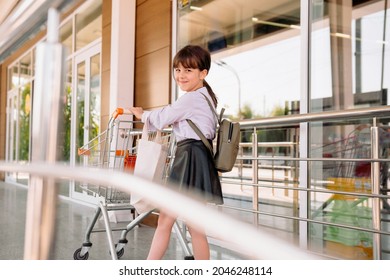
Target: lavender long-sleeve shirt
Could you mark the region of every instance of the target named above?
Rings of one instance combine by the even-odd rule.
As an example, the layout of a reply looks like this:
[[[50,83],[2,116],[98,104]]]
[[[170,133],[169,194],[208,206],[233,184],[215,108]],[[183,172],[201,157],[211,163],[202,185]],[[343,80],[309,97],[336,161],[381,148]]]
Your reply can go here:
[[[211,98],[208,93],[206,88],[203,87],[193,92],[187,92],[172,104],[159,109],[144,112],[142,116],[142,122],[146,122],[148,120],[150,130],[161,130],[171,124],[177,141],[179,141],[190,138],[200,140],[200,139],[193,129],[187,123],[186,119],[192,120],[206,137],[208,139],[214,139],[215,135],[216,125],[215,117],[202,93],[210,100],[211,104],[213,104]]]

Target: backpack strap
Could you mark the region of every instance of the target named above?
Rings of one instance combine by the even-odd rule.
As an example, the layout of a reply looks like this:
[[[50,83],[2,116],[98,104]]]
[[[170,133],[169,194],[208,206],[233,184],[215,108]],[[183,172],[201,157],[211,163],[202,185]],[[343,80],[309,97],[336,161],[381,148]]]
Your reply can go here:
[[[207,102],[217,121],[220,126],[222,119],[222,118],[225,108],[222,108],[220,114],[220,115],[219,117],[216,111],[208,98],[202,93],[201,94],[203,95]]]
[[[211,145],[204,135],[196,125],[197,124],[193,123],[190,119],[188,119],[186,120],[191,127],[196,133],[200,138],[204,144],[209,150],[212,156],[214,156],[214,154],[213,149]]]
[[[213,148],[202,132],[200,130],[190,119],[188,119],[186,120],[191,127],[196,133],[200,138],[204,144],[209,150],[212,156],[214,156]],[[216,120],[219,125],[221,124],[223,114],[225,109],[223,107],[222,109],[219,117],[216,111],[208,98],[202,93],[201,94],[203,95],[207,102],[210,108],[214,115]]]

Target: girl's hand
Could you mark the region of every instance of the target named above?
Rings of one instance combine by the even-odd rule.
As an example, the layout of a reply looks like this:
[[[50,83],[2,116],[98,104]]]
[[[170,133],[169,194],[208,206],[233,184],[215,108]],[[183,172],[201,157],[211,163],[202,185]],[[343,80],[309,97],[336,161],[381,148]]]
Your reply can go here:
[[[141,107],[132,107],[130,108],[129,108],[132,113],[137,117],[135,118],[141,119],[143,114],[143,108]]]

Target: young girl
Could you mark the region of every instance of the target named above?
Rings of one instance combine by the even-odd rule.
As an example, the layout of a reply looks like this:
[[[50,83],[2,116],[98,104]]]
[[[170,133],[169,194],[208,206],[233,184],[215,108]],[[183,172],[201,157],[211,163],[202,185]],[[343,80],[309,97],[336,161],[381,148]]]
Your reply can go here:
[[[174,103],[163,108],[151,111],[145,111],[139,107],[131,108],[132,113],[144,122],[148,121],[150,130],[161,129],[171,124],[177,141],[175,157],[168,181],[179,185],[181,190],[194,192],[201,196],[204,201],[217,204],[223,204],[220,180],[210,152],[187,122],[187,118],[193,121],[210,142],[215,137],[216,125],[215,114],[211,111],[206,99],[207,97],[216,108],[217,100],[215,94],[205,80],[211,65],[210,53],[200,46],[188,45],[179,51],[174,58],[173,62],[174,78],[180,89],[186,93]],[[164,255],[169,243],[171,233],[176,217],[172,217],[161,211],[149,254],[147,259],[161,259]],[[209,247],[205,232],[187,224],[192,240],[194,259],[210,259]]]

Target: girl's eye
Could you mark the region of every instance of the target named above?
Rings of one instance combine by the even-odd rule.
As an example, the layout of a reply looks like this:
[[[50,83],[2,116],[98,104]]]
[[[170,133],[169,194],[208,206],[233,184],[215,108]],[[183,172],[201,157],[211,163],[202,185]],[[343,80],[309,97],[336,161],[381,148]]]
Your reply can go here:
[[[183,72],[188,73],[192,72],[194,70],[190,68],[183,69],[175,68],[174,67],[174,72],[177,73]]]

